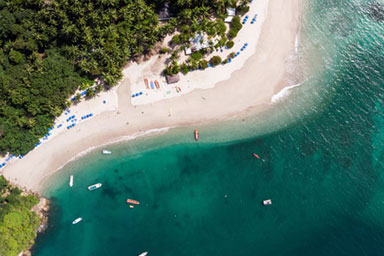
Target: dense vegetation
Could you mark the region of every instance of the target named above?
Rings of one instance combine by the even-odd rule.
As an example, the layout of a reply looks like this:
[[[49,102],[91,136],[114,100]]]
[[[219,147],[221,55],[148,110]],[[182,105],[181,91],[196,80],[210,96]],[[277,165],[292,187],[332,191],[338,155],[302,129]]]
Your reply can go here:
[[[4,178],[3,176],[0,176],[0,256],[13,256],[17,255],[22,251],[28,249],[34,242],[40,221],[39,217],[35,213],[30,210],[39,201],[37,197],[29,195],[27,196],[22,196],[21,191],[17,188],[11,187]]]
[[[88,84],[98,75],[108,85],[114,85],[121,76],[120,67],[131,58],[138,56],[149,50],[159,38],[157,27],[157,19],[153,9],[143,1],[93,1],[57,0],[53,1],[33,0],[20,1],[16,0],[0,1],[0,151],[18,154],[24,154],[31,150],[41,137],[47,133],[48,128],[52,127],[54,118],[61,114],[67,105],[66,101],[76,90],[82,84]]]
[[[0,0],[0,152],[8,152],[16,154],[24,154],[31,150],[38,141],[53,125],[53,121],[71,102],[67,99],[79,89],[86,89],[97,76],[107,87],[115,84],[121,77],[121,68],[126,62],[150,51],[156,43],[167,35],[176,32],[173,42],[176,46],[171,53],[169,48],[163,48],[161,52],[172,54],[172,63],[167,70],[171,73],[188,72],[190,68],[206,68],[207,62],[198,56],[186,65],[177,65],[178,52],[188,45],[189,38],[197,32],[204,32],[210,39],[217,38],[216,45],[210,40],[212,47],[225,46],[227,41],[226,28],[224,22],[226,7],[236,6],[239,13],[247,10],[247,0],[137,0],[133,1],[125,0],[106,1],[102,0],[85,1],[73,0]],[[173,19],[159,25],[156,12],[163,8],[168,2]],[[94,91],[89,89],[86,97],[94,97]],[[77,95],[74,102],[80,101],[81,97]],[[98,86],[97,93],[104,88]]]
[[[171,10],[176,18],[166,25],[175,24],[169,31],[176,30],[177,32],[173,37],[171,41],[171,45],[173,49],[169,64],[163,72],[167,75],[172,75],[176,74],[180,71],[185,74],[190,70],[194,70],[198,68],[205,69],[207,66],[206,60],[202,60],[206,55],[211,53],[216,49],[226,46],[228,43],[228,48],[233,47],[234,43],[228,40],[235,38],[242,27],[239,16],[235,16],[228,31],[224,22],[227,7],[236,7],[237,14],[241,15],[249,10],[248,4],[249,0],[218,0],[214,1],[204,0],[170,0],[154,1],[158,9],[165,3],[169,1]],[[204,40],[209,42],[209,47],[196,52],[182,64],[178,63],[178,59],[179,53],[190,47],[190,39],[195,37],[196,34],[204,35]]]

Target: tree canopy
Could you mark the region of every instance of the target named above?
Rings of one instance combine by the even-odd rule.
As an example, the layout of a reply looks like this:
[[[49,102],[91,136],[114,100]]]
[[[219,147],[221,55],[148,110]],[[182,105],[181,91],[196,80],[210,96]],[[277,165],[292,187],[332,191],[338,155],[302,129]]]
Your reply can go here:
[[[24,154],[31,150],[41,137],[45,135],[53,124],[53,120],[66,108],[66,101],[76,90],[82,84],[87,84],[97,76],[108,85],[114,85],[121,77],[121,67],[129,60],[149,51],[160,37],[157,18],[153,9],[142,0],[134,1],[126,1],[122,0],[110,1],[97,0],[93,1],[61,0],[46,1],[42,0],[0,0],[0,146],[0,151],[18,154]]]
[[[17,188],[10,186],[4,178],[3,176],[0,176],[0,250],[0,255],[5,256],[16,256],[22,251],[27,249],[32,246],[36,237],[40,219],[31,209],[39,201],[37,197],[29,195],[27,196],[22,196],[21,191]]]

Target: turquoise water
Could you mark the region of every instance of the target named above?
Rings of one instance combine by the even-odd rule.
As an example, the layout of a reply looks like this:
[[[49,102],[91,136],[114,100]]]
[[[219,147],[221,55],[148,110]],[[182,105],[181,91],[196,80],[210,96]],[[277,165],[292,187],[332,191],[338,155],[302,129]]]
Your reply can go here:
[[[384,227],[384,146],[384,22],[379,22],[370,15],[368,5],[373,1],[315,0],[307,4],[302,30],[302,60],[305,72],[312,73],[307,82],[293,90],[290,96],[269,112],[262,115],[202,130],[200,143],[193,142],[192,135],[193,128],[184,128],[158,138],[145,139],[112,147],[113,154],[107,157],[94,152],[69,165],[50,180],[45,193],[52,201],[52,212],[49,230],[39,238],[34,251],[35,255],[135,255],[148,250],[149,255],[186,256],[207,255],[384,255]],[[140,200],[140,205],[131,210],[125,202],[126,198]],[[87,186],[98,182],[104,183],[102,188],[92,192],[87,191]],[[75,175],[74,188],[68,188],[68,177],[71,173]],[[261,205],[262,199],[272,198],[273,205],[266,207]],[[70,222],[81,215],[84,221],[74,226]],[[262,161],[252,157],[253,151],[262,156]]]

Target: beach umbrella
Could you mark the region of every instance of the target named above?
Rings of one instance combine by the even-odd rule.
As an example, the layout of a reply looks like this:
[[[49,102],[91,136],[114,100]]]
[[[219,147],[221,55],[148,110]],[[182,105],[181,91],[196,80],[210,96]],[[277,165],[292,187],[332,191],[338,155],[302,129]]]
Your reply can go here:
[[[138,92],[137,94],[136,92],[135,96],[139,96]]]
[[[142,92],[138,93],[141,95],[144,93]]]

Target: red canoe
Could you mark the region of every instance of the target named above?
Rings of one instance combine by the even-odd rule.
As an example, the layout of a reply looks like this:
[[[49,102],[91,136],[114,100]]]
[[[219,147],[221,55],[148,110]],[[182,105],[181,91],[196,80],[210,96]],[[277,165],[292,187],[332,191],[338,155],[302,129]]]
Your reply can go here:
[[[148,81],[149,80],[145,78],[144,81],[146,88],[146,89],[150,89]]]
[[[258,159],[261,158],[255,153],[253,153],[253,156]]]
[[[131,199],[127,199],[126,202],[132,204],[139,205],[140,203],[141,202]]]
[[[157,80],[154,81],[154,82],[157,89],[160,89],[160,86]]]
[[[200,130],[196,129],[194,131],[194,136],[196,141],[200,140],[199,139],[199,131]]]

